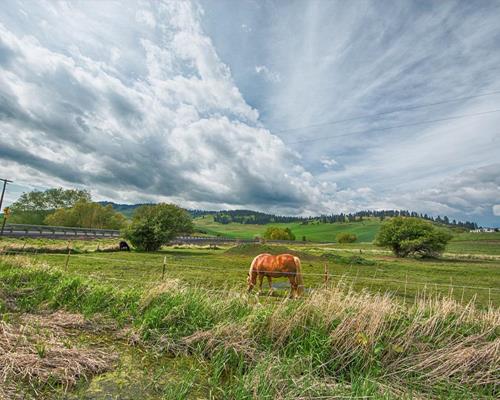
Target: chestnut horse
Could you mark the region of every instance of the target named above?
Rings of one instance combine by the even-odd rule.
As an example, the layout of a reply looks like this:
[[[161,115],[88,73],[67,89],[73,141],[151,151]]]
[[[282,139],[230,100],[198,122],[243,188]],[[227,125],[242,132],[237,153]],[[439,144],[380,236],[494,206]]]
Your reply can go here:
[[[259,292],[262,292],[262,282],[265,275],[267,278],[270,290],[270,295],[272,295],[272,277],[288,277],[291,286],[290,293],[290,297],[296,297],[303,293],[303,280],[301,272],[301,263],[299,258],[289,254],[273,255],[265,253],[257,256],[252,261],[249,271],[247,280],[248,286],[248,292],[251,292],[256,283],[258,276],[259,282]]]

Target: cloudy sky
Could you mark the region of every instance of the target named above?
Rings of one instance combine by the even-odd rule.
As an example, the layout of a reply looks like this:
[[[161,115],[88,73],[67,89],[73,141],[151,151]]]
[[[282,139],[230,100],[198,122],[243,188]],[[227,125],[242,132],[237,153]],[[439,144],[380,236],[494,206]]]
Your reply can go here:
[[[347,212],[363,209],[400,208],[476,221],[484,225],[500,226],[500,1],[316,1],[212,0],[160,2],[137,1],[3,1],[0,10],[0,177],[15,179],[6,196],[10,203],[23,191],[58,186],[91,189],[94,198],[127,203],[150,201],[171,201],[183,206],[209,209],[242,208],[301,215]]]

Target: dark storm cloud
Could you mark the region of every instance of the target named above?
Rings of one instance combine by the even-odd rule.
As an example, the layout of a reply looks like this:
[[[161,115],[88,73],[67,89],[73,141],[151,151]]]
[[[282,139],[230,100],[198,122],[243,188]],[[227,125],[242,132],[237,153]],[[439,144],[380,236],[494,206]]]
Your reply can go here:
[[[58,163],[49,160],[38,156],[29,152],[9,146],[4,142],[0,148],[0,158],[15,162],[38,171],[71,183],[76,183],[80,184],[85,182],[84,178],[86,175],[75,166],[66,164]]]
[[[3,67],[9,67],[11,62],[15,57],[15,53],[7,46],[3,43],[2,39],[0,37],[0,65]]]

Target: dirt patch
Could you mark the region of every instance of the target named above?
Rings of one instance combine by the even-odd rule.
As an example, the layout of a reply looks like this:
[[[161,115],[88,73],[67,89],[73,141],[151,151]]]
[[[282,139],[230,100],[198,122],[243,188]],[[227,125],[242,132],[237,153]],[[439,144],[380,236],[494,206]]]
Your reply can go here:
[[[291,254],[298,257],[302,259],[316,259],[317,257],[313,255],[303,252],[293,250],[285,246],[279,245],[272,245],[256,243],[248,243],[244,244],[240,244],[230,248],[224,252],[225,254],[238,255],[242,255],[254,257],[262,253],[269,253],[274,255],[283,254]]]
[[[367,265],[371,266],[376,264],[376,262],[372,260],[366,259],[360,256],[355,255],[349,256],[342,256],[332,253],[324,253],[321,255],[321,259],[322,259],[336,263],[340,264],[349,265]]]
[[[86,348],[76,345],[70,339],[71,333],[66,330],[77,329],[88,325],[82,315],[65,313],[60,311],[54,314],[44,315],[25,315],[18,321],[11,323],[0,321],[0,382],[5,383],[2,387],[3,394],[0,390],[0,398],[16,398],[18,391],[18,387],[28,387],[35,391],[42,390],[44,386],[60,386],[66,389],[75,385],[79,378],[87,379],[94,375],[99,374],[112,369],[117,359],[117,355],[100,348]],[[19,393],[20,398],[24,397]]]

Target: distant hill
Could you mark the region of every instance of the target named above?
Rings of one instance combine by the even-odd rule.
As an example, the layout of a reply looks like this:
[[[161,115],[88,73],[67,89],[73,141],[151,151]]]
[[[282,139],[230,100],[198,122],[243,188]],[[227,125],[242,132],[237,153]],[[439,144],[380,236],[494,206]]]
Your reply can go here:
[[[301,242],[304,238],[308,241],[321,242],[334,242],[337,234],[343,232],[348,232],[356,234],[359,242],[371,242],[377,233],[381,225],[381,221],[376,218],[366,218],[362,221],[352,222],[324,223],[318,220],[312,220],[305,223],[299,221],[293,222],[288,222],[272,223],[273,226],[286,227],[290,228],[295,235],[297,240]],[[214,215],[205,215],[194,219],[194,223],[198,231],[211,235],[243,239],[252,239],[256,237],[262,237],[267,227],[266,225],[261,224],[239,223],[232,222],[222,224],[214,220]]]
[[[122,214],[128,218],[132,218],[131,217],[135,209],[143,205],[147,204],[149,203],[135,204],[121,204],[108,201],[99,201],[98,203],[104,206],[111,205],[115,211],[122,213]]]

